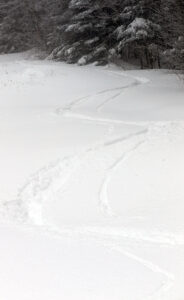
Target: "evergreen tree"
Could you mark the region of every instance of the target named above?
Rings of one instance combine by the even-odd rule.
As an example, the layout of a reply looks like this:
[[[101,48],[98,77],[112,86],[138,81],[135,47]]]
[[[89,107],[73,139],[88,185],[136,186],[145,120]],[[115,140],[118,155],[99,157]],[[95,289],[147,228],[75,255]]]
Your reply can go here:
[[[127,1],[123,2],[126,4],[123,8],[120,17],[123,23],[118,27],[117,27],[114,33],[117,39],[117,52],[120,53],[123,58],[127,60],[132,59],[139,59],[142,68],[145,67],[154,67],[154,63],[157,62],[160,67],[159,52],[158,48],[159,48],[161,37],[161,26],[159,25],[158,18],[156,18],[156,14],[153,12],[156,6],[158,9],[159,1],[155,0],[151,1],[143,0],[142,1],[136,0],[131,1]]]
[[[114,58],[119,57],[126,59],[140,59],[142,67],[153,67],[156,60],[160,67],[159,52],[158,47],[159,47],[161,36],[160,32],[161,28],[158,23],[158,18],[154,17],[153,11],[159,4],[160,0],[154,0],[150,1],[146,0],[114,0],[113,3],[103,0],[99,1],[95,0],[71,0],[66,11],[63,15],[63,21],[59,28],[58,33],[62,38],[62,43],[53,53],[54,58],[65,60],[70,63],[77,62],[83,64],[95,61],[103,63]]]
[[[12,52],[20,50],[25,50],[28,46],[29,48],[28,42],[29,38],[27,34],[27,16],[26,14],[27,10],[24,4],[17,0],[1,0],[0,5],[1,16],[0,39],[0,51],[3,52]]]
[[[113,1],[105,0],[0,0],[0,52],[10,52],[21,51],[35,47],[42,48],[48,52],[52,58],[82,65],[88,63],[95,62],[99,64],[104,64],[110,61],[119,59],[134,62],[138,62],[142,68],[167,67],[184,68],[184,4],[183,0],[115,0]]]
[[[165,29],[163,26],[164,33],[165,50],[163,53],[163,58],[167,67],[168,65],[170,68],[183,69],[184,69],[184,4],[183,0],[167,0],[167,5],[163,4],[162,17],[165,21]],[[166,22],[169,18],[170,22]]]
[[[44,4],[43,6],[41,0],[35,0],[30,2],[29,0],[0,0],[0,9],[1,13],[0,22],[0,52],[10,52],[23,51],[35,46],[43,44],[43,36],[41,31],[40,14],[43,10]]]
[[[111,17],[113,12],[112,5],[109,5],[109,1],[75,0],[71,0],[68,6],[68,10],[63,14],[61,24],[58,29],[60,36],[62,36],[62,43],[60,47],[54,52],[54,57],[65,60],[70,63],[78,61],[79,64],[83,64],[94,61],[107,61],[107,50],[108,36],[112,31],[113,21]]]

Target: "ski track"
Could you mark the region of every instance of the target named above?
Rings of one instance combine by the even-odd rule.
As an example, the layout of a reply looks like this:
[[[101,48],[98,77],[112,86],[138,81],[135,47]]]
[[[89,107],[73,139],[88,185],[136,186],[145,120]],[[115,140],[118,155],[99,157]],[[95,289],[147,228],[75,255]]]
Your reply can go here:
[[[112,175],[113,173],[118,167],[121,164],[126,160],[131,153],[137,150],[139,146],[143,144],[143,141],[137,143],[132,149],[127,151],[127,154],[126,152],[119,158],[114,162],[112,166],[108,169],[102,184],[100,189],[99,196],[99,205],[100,209],[104,215],[114,216],[114,214],[110,206],[108,196],[108,186],[111,180]]]
[[[92,97],[97,97],[97,96],[105,94],[109,92],[120,90],[121,92],[116,95],[118,95],[122,93],[122,91],[123,87],[119,87],[111,89],[106,89],[97,93],[93,94],[90,94],[83,97],[81,97],[69,103],[70,104],[64,107],[65,108],[60,108],[56,109],[56,113],[58,114],[62,114],[62,112],[69,111],[70,111],[76,107],[81,104],[85,101],[90,99]]]
[[[133,83],[128,85],[121,88],[121,92],[120,92],[109,98],[108,98],[98,106],[97,107],[97,112],[100,112],[103,107],[111,101],[115,99],[119,96],[127,89],[131,87],[132,88],[139,85],[140,84],[138,80],[134,80],[136,81],[134,82]]]
[[[123,248],[119,246],[114,246],[116,247],[112,247],[112,249],[120,253],[121,253],[127,257],[134,260],[147,268],[153,272],[153,273],[160,274],[165,278],[158,289],[153,293],[148,296],[148,300],[156,300],[160,299],[163,295],[165,293],[169,291],[172,287],[173,286],[175,277],[170,273],[165,270],[164,270],[157,265],[134,254],[129,251],[123,250]]]
[[[48,224],[44,223],[42,212],[42,208],[44,199],[52,198],[55,191],[58,187],[64,189],[74,171],[80,166],[81,162],[89,152],[96,152],[101,149],[124,143],[128,140],[136,140],[133,146],[128,150],[122,153],[106,171],[99,190],[99,210],[106,216],[112,218],[114,214],[110,205],[108,195],[108,187],[113,174],[123,162],[143,145],[149,132],[149,125],[146,123],[126,122],[119,120],[109,119],[77,113],[73,110],[84,102],[90,100],[90,98],[95,97],[115,91],[119,92],[110,97],[96,107],[96,112],[100,112],[105,105],[119,96],[127,89],[135,87],[150,82],[145,78],[139,78],[129,75],[125,75],[118,72],[108,71],[112,75],[132,78],[134,81],[129,85],[101,91],[95,94],[88,95],[74,100],[67,106],[63,108],[59,108],[54,112],[58,115],[61,115],[66,118],[74,118],[107,125],[109,137],[114,125],[136,125],[140,128],[137,132],[126,136],[122,136],[105,140],[87,149],[80,155],[76,156],[72,156],[61,161],[58,161],[36,172],[20,190],[15,201],[10,202],[5,205],[8,214],[11,214],[11,210],[14,210],[13,216],[16,220],[32,226],[41,226],[45,232],[55,234],[59,236],[66,234],[69,236],[74,236],[90,238],[103,242],[108,240],[107,246],[113,250],[119,252],[123,255],[139,263],[155,273],[163,275],[164,280],[158,290],[151,294],[148,299],[160,299],[160,295],[168,292],[174,283],[174,275],[168,272],[157,265],[134,254],[129,251],[124,250],[123,246],[119,246],[117,241],[124,240],[126,241],[151,243],[161,245],[184,245],[183,237],[173,235],[170,233],[136,231],[133,227],[131,231],[124,228],[119,231],[110,228],[96,227],[71,228],[60,230],[54,228]],[[140,136],[140,140],[136,141],[138,136]]]

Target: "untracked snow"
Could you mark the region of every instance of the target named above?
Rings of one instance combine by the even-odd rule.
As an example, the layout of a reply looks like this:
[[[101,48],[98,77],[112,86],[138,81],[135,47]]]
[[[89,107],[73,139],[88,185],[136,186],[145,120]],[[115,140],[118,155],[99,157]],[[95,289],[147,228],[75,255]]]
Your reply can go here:
[[[166,70],[138,70],[124,71],[114,66],[103,67],[67,65],[63,63],[38,60],[29,52],[21,54],[0,55],[0,228],[0,299],[7,300],[123,300],[181,300],[184,296],[183,280],[184,276],[184,184],[184,84],[180,75]]]

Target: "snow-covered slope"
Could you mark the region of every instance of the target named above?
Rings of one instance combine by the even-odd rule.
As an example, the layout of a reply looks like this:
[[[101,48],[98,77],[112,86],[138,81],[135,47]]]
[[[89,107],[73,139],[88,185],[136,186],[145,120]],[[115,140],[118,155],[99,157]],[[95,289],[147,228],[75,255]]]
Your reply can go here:
[[[183,298],[184,292],[182,279],[184,275],[184,220],[183,216],[184,204],[184,190],[183,186],[184,170],[184,89],[183,82],[178,75],[164,70],[124,71],[112,66],[103,68],[91,66],[83,67],[39,60],[29,57],[29,53],[0,56],[0,215],[1,219],[0,234],[0,298],[7,300],[47,300],[54,299],[127,300],[157,299],[178,300]]]

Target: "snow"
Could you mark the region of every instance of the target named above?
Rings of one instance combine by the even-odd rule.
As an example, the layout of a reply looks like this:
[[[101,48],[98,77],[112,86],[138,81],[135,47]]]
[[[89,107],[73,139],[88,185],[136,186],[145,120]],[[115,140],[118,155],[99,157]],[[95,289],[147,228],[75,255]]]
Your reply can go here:
[[[81,57],[78,61],[78,65],[81,66],[85,65],[87,62],[87,58],[88,57],[85,56]]]
[[[184,296],[183,280],[184,272],[184,231],[183,204],[184,152],[184,87],[179,75],[167,70],[138,70],[124,71],[114,66],[103,67],[68,65],[57,62],[39,60],[29,52],[21,54],[4,55],[0,56],[0,183],[0,235],[1,239],[0,254],[0,298],[7,300],[17,299],[22,300],[60,299],[73,300],[116,300],[122,299],[133,300],[151,299],[156,300],[178,300]]]
[[[152,31],[153,27],[154,28],[157,30],[161,30],[160,27],[149,20],[147,20],[143,18],[138,18],[138,17],[130,23],[126,29],[125,31],[123,27],[124,26],[119,26],[115,32],[116,35],[117,33],[117,37],[120,41],[120,39],[124,39],[128,38],[133,40],[140,39],[146,39],[147,37],[151,37],[154,35]]]

